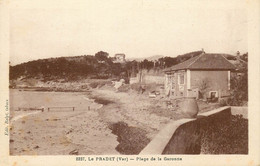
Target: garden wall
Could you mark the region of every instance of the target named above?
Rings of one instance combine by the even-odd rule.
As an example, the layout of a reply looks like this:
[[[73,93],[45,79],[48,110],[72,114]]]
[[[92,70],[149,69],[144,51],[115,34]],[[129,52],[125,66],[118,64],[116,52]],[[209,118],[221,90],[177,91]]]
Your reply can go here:
[[[146,84],[153,83],[159,84],[163,85],[165,80],[164,76],[157,76],[149,75],[145,75],[144,77],[144,81]]]
[[[137,77],[131,77],[130,80],[130,84],[141,82],[142,83],[148,84],[152,83],[159,84],[163,85],[165,80],[164,76],[159,76],[149,75],[143,74],[141,79],[143,80],[139,81],[140,77],[141,76]]]

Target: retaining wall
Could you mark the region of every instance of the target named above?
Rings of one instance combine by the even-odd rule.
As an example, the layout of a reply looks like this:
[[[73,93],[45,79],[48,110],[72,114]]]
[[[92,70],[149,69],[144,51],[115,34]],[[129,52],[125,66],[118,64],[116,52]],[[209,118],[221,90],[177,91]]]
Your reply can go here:
[[[231,115],[237,115],[242,113],[247,115],[247,109],[237,111],[237,109],[231,110],[231,107],[226,106],[203,113],[199,113],[196,119],[181,119],[170,123],[165,126],[155,137],[140,153],[140,155],[148,155],[153,154],[151,155],[170,154],[200,154],[201,146],[201,128],[204,126],[214,125],[217,123],[223,123],[230,120]],[[248,117],[243,115],[244,119]]]

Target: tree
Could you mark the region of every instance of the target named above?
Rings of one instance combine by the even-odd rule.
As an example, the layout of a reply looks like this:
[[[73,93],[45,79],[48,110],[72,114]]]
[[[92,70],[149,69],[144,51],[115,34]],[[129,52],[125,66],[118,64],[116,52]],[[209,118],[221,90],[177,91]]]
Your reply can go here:
[[[200,98],[206,99],[207,95],[207,93],[206,93],[210,87],[210,83],[211,84],[209,80],[206,78],[205,78],[201,80],[200,81],[198,86],[200,94]]]
[[[100,51],[95,54],[95,58],[100,61],[106,61],[108,58],[109,54],[108,53],[103,51]]]
[[[149,61],[146,59],[143,60],[143,62],[142,60],[140,64],[142,69],[146,69],[149,70],[154,67],[154,63],[155,62]]]
[[[233,105],[238,106],[242,105],[246,102],[248,101],[248,74],[246,70],[242,75],[238,76],[236,75],[231,78],[231,97],[228,103],[229,105]]]
[[[248,62],[248,52],[244,54],[241,56],[241,59],[247,62]]]

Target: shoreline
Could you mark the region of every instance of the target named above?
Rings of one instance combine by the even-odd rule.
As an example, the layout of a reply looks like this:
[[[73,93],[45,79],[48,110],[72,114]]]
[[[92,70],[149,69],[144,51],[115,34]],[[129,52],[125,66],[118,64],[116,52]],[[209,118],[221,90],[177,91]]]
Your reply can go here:
[[[10,113],[18,116],[13,116],[16,120],[12,122],[12,127],[10,131],[10,155],[70,155],[73,150],[76,150],[80,154],[119,154],[115,149],[118,143],[116,140],[118,138],[112,132],[98,115],[98,110],[104,105],[94,102],[94,99],[89,99],[89,95],[85,93],[61,93],[57,92],[51,93],[45,93],[36,91],[35,93],[30,93],[23,91],[11,91],[11,95],[16,99],[16,103],[11,102]],[[67,105],[73,103],[76,107],[75,111],[52,111],[48,112],[46,111],[39,113],[31,113],[27,116],[28,112],[15,111],[14,103],[18,106],[21,97],[29,101],[29,103],[44,105],[42,102],[52,105],[52,104]]]
[[[30,115],[41,113],[43,111],[36,111],[32,112],[26,113],[20,115],[14,116],[16,117],[12,117],[10,120],[10,124],[11,126],[13,122],[14,124],[14,122],[19,120],[20,119],[27,117]]]
[[[29,87],[21,88],[17,87],[19,88],[8,88],[11,89],[22,91],[28,91],[43,92],[91,92],[91,90],[89,89],[85,90],[75,89],[73,88],[69,89],[57,87]]]
[[[36,151],[38,155],[50,155],[52,154],[67,155],[71,152],[84,155],[89,155],[93,154],[97,155],[108,154],[126,154],[137,155],[154,137],[165,125],[171,121],[181,118],[177,111],[170,108],[165,105],[166,99],[161,97],[151,98],[145,94],[140,94],[136,91],[132,90],[125,92],[116,91],[111,88],[104,87],[100,88],[94,88],[86,92],[80,92],[76,93],[70,92],[53,92],[47,91],[43,92],[37,91],[17,91],[26,96],[20,99],[13,93],[17,105],[22,104],[17,101],[31,101],[26,104],[35,104],[39,106],[46,105],[59,106],[76,106],[76,111],[55,111],[45,112],[22,118],[24,122],[16,121],[15,130],[16,133],[9,139],[13,140],[10,147],[10,152],[15,155],[20,154],[30,154]],[[32,146],[41,148],[30,148]],[[23,132],[28,133],[24,135]]]

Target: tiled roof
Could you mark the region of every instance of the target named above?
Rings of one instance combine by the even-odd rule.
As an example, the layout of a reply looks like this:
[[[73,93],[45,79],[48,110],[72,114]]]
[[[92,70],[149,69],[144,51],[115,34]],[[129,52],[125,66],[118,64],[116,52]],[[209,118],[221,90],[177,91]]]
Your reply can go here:
[[[163,71],[167,72],[172,71],[189,69],[198,70],[234,70],[235,68],[235,66],[231,63],[221,54],[214,54],[202,53],[201,55],[194,57],[191,58],[183,62],[168,68]]]

